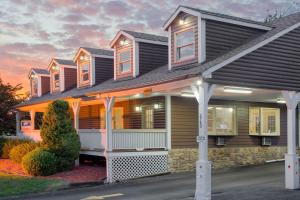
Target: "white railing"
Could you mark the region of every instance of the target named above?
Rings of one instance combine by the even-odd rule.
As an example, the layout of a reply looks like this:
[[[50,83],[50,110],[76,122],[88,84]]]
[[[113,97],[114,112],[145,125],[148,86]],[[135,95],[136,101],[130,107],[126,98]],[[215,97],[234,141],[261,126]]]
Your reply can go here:
[[[40,130],[24,129],[26,130],[22,129],[24,130],[21,130],[21,134],[20,137],[22,137],[30,139],[37,142],[40,141],[41,141]]]
[[[93,151],[100,151],[105,149],[106,145],[106,137],[105,130],[99,129],[79,129],[78,132],[80,139],[81,144],[81,148],[82,150]]]
[[[112,149],[141,149],[139,150],[148,149],[163,148],[163,149],[167,148],[167,131],[164,129],[120,129],[116,130],[115,128],[112,133]]]

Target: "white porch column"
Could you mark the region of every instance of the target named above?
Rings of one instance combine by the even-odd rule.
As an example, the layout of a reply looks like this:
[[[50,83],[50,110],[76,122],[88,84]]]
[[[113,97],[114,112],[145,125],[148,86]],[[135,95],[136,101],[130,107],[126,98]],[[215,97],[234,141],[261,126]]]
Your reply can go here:
[[[113,151],[112,150],[112,111],[115,101],[115,97],[107,97],[104,99],[104,103],[106,111],[106,150],[109,152]]]
[[[18,136],[19,137],[21,133],[20,126],[20,113],[17,109],[15,112],[16,122],[16,136]]]
[[[80,106],[80,102],[78,101],[74,101],[76,102],[72,102],[72,104],[71,104],[74,116],[74,127],[76,130],[78,134],[79,126],[79,118]]]
[[[34,130],[35,130],[35,113],[37,113],[33,110],[30,111],[31,125],[31,129]]]
[[[299,161],[298,156],[296,152],[296,107],[300,99],[300,93],[297,93],[293,91],[282,91],[282,95],[284,98],[286,102],[287,108],[287,147],[288,151],[285,155],[285,185],[286,189],[298,189],[299,187]]]
[[[212,95],[215,86],[208,83],[202,80],[200,83],[200,81],[196,84],[191,85],[192,90],[198,103],[198,110],[199,130],[197,140],[199,144],[199,159],[196,164],[196,185],[195,200],[211,200],[211,163],[208,159],[208,131],[207,124],[208,104],[209,100]]]

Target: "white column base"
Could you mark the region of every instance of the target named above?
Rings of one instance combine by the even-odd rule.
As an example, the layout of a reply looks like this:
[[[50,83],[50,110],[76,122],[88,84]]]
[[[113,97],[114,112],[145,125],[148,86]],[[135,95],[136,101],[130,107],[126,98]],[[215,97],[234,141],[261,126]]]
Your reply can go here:
[[[299,162],[298,155],[296,154],[285,154],[285,188],[288,189],[298,189],[299,187]]]
[[[209,161],[200,160],[196,162],[196,185],[195,200],[211,200],[211,162]]]
[[[79,158],[75,160],[75,166],[79,166],[80,165],[79,160]]]

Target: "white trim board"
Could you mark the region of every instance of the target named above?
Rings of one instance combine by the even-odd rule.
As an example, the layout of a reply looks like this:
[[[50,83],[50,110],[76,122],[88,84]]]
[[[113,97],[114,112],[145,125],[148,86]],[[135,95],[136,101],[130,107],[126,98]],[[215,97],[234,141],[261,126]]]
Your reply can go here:
[[[242,26],[254,28],[265,30],[271,30],[272,28],[267,26],[256,24],[248,22],[244,22],[237,20],[214,16],[206,14],[202,14],[200,11],[195,11],[191,9],[179,6],[177,9],[165,23],[163,26],[163,30],[167,30],[170,25],[180,12],[182,12],[196,16],[201,15],[202,19],[209,19],[226,23],[228,23]]]
[[[300,22],[296,24],[295,24],[292,26],[279,32],[271,37],[262,41],[255,45],[241,52],[236,55],[231,57],[220,63],[204,71],[202,75],[204,76],[208,76],[215,71],[232,62],[246,55],[271,42],[277,39],[287,33],[299,27],[300,26]]]

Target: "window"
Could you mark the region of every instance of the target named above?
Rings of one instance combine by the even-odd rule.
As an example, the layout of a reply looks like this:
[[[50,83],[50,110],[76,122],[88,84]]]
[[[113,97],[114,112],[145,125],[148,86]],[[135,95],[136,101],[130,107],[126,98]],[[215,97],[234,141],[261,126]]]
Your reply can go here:
[[[194,58],[195,56],[195,39],[194,28],[192,28],[190,29],[176,33],[175,34],[175,43],[176,57],[176,61],[180,61]]]
[[[36,77],[32,78],[31,82],[32,81],[31,83],[32,85],[32,96],[39,94],[38,93],[38,79],[39,78]]]
[[[85,63],[81,65],[80,68],[80,81],[81,83],[85,83],[89,81],[89,63]]]
[[[279,136],[280,134],[280,109],[278,108],[255,107],[250,107],[249,110],[249,134],[252,135],[275,136]]]
[[[220,106],[209,106],[208,111],[208,134],[211,135],[236,135],[236,108],[234,107]]]
[[[146,106],[142,108],[142,128],[145,129],[153,129],[154,127],[154,113],[153,106]]]
[[[53,82],[54,90],[59,89],[60,83],[59,77],[59,73],[58,72],[54,72],[53,77]]]
[[[130,72],[131,68],[130,57],[130,50],[125,50],[127,51],[120,52],[119,55],[118,61],[119,65],[119,69],[121,73],[123,73]]]

